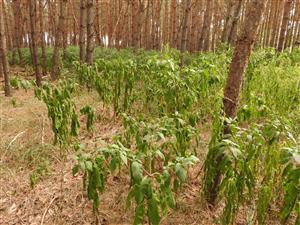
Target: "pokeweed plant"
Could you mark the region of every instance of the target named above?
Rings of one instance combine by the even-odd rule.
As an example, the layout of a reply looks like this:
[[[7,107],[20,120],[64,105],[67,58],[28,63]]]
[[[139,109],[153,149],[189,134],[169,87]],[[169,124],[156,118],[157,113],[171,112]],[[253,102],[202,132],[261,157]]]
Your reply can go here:
[[[125,60],[125,59],[116,58],[116,59],[107,60],[101,59],[97,60],[94,65],[81,64],[77,63],[74,64],[76,68],[79,73],[79,80],[81,84],[85,84],[87,87],[95,89],[99,95],[102,101],[107,104],[112,104],[114,108],[115,114],[117,114],[121,111],[127,111],[132,102],[134,97],[132,94],[133,87],[135,82],[138,77],[136,74],[136,62],[130,59]]]
[[[220,139],[216,138],[211,144],[205,164],[205,184],[210,185],[214,176],[214,170],[217,157],[222,154],[223,157],[219,167],[222,174],[222,181],[218,193],[218,199],[225,202],[225,206],[221,218],[221,223],[225,225],[234,223],[237,214],[241,206],[246,205],[253,207],[253,202],[255,198],[254,208],[256,212],[251,219],[259,224],[265,224],[265,223],[271,203],[277,199],[278,191],[282,189],[282,193],[284,197],[282,209],[280,213],[283,223],[285,223],[294,209],[297,214],[299,198],[299,184],[300,178],[299,169],[295,163],[295,159],[299,158],[299,152],[286,147],[289,151],[282,151],[282,145],[296,142],[287,126],[277,119],[267,120],[262,123],[257,124],[255,123],[246,128],[238,127],[235,121],[227,121],[231,130],[230,136]],[[205,196],[209,196],[210,193],[204,192]],[[216,126],[222,127],[222,122]],[[287,140],[283,143],[282,144],[282,140]],[[209,189],[203,189],[208,192]],[[278,179],[281,175],[282,179]]]
[[[191,124],[185,117],[185,116],[177,112],[172,115],[162,117],[158,119],[151,120],[148,122],[142,118],[139,119],[134,117],[123,114],[123,122],[125,129],[123,141],[128,147],[134,145],[139,152],[147,155],[150,151],[151,155],[153,152],[162,151],[165,156],[169,159],[175,156],[188,156],[190,153],[191,147],[195,148],[198,144],[199,138],[198,131],[195,123]],[[196,146],[193,146],[193,141],[195,141]],[[150,163],[154,164],[155,162]]]
[[[92,107],[87,105],[88,106],[86,106],[81,109],[80,108],[80,113],[87,116],[86,127],[89,132],[92,131],[93,125],[96,119],[95,112],[95,111]]]
[[[62,210],[64,202],[63,203],[63,199],[64,169],[63,171],[66,156],[64,151],[72,141],[72,137],[78,136],[80,126],[77,113],[76,112],[76,106],[72,98],[73,93],[75,92],[76,84],[73,79],[65,79],[59,81],[56,85],[47,83],[43,84],[42,87],[36,87],[35,92],[35,96],[46,104],[48,112],[48,116],[51,120],[52,124],[52,129],[54,136],[54,144],[58,144],[60,148],[60,154],[61,166],[60,171],[61,175],[60,180],[60,209]]]
[[[14,77],[10,79],[10,84],[13,88],[18,89],[22,88],[23,89],[26,91],[29,89],[33,88],[35,85],[33,81],[25,80],[27,79],[22,79],[15,77]]]
[[[286,223],[290,217],[292,212],[295,211],[296,215],[296,219],[295,224],[296,225],[300,224],[300,166],[300,152],[298,148],[294,147],[284,148],[283,157],[282,163],[286,166],[285,167],[282,174],[283,189],[284,195],[283,206],[280,212],[280,216],[283,224],[287,224]]]
[[[48,116],[51,120],[52,124],[52,130],[54,134],[54,144],[58,144],[62,147],[66,145],[70,140],[71,136],[77,136],[78,134],[80,125],[78,120],[78,116],[76,112],[76,106],[72,98],[72,94],[74,93],[76,85],[74,81],[70,79],[60,80],[57,85],[45,83],[41,88],[35,88],[35,96],[46,104],[48,111]]]
[[[211,94],[220,92],[220,86],[223,82],[222,69],[218,68],[214,63],[218,63],[226,68],[227,62],[223,57],[216,57],[192,56],[197,63],[192,63],[179,66],[179,62],[178,55],[167,52],[163,52],[159,54],[154,52],[153,54],[147,53],[142,53],[136,56],[117,54],[115,56],[96,60],[93,65],[74,63],[80,83],[85,85],[89,88],[96,90],[100,98],[105,104],[112,105],[116,115],[123,112],[130,113],[138,113],[146,109],[149,113],[161,115],[172,115],[177,111],[183,114],[191,111],[198,112],[200,106],[203,116],[211,115],[211,103],[218,94]]]
[[[175,197],[176,192],[188,178],[187,171],[189,167],[197,163],[198,159],[186,149],[185,155],[175,152],[177,142],[182,144],[184,139],[191,144],[191,140],[179,137],[176,133],[176,129],[181,128],[178,124],[179,115],[176,115],[177,118],[161,118],[162,121],[148,122],[140,118],[139,120],[123,114],[125,130],[123,134],[119,134],[115,139],[115,143],[107,146],[96,151],[96,156],[92,157],[81,154],[77,157],[77,164],[72,171],[77,174],[80,170],[83,174],[84,187],[88,194],[88,198],[93,201],[93,207],[94,211],[98,209],[99,205],[99,196],[104,190],[106,179],[109,175],[113,175],[117,171],[121,172],[127,169],[130,175],[130,188],[127,199],[126,207],[130,207],[134,201],[135,213],[133,224],[143,224],[146,216],[149,223],[155,225],[159,224],[162,216],[176,206]],[[182,119],[181,123],[187,126],[184,120]],[[183,137],[187,134],[183,132]]]
[[[99,207],[99,196],[105,189],[106,180],[109,174],[114,174],[118,170],[120,170],[123,164],[127,166],[129,158],[131,157],[130,150],[125,147],[119,142],[109,145],[104,148],[97,149],[96,156],[94,157],[87,154],[79,153],[76,157],[77,164],[73,168],[73,176],[81,172],[83,173],[83,186],[87,193],[88,197],[93,203],[93,211],[96,212]]]
[[[168,165],[163,167],[162,171],[158,171],[151,174],[144,172],[142,161],[136,160],[131,163],[130,171],[131,177],[131,188],[127,198],[127,205],[129,207],[133,198],[135,201],[135,215],[133,225],[144,224],[144,218],[146,214],[147,216],[149,224],[157,225],[160,224],[161,219],[161,215],[165,215],[169,209],[175,209],[176,204],[175,199],[175,192],[187,179],[187,167],[193,165],[199,160],[194,156],[189,157],[177,157],[173,162],[169,162]],[[172,176],[169,174],[175,174]]]

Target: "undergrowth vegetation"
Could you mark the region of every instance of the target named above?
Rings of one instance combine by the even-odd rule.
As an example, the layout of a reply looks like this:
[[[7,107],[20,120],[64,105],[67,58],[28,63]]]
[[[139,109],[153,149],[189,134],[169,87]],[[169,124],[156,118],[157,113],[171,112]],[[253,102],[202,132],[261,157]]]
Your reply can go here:
[[[252,56],[247,70],[238,115],[233,121],[223,117],[222,108],[222,95],[232,51],[225,48],[214,53],[204,53],[180,55],[176,50],[166,48],[161,52],[137,50],[117,50],[97,48],[95,52],[95,63],[91,66],[77,62],[79,49],[70,47],[63,59],[62,65],[69,69],[72,74],[55,84],[46,83],[40,88],[36,88],[36,96],[46,104],[56,143],[65,148],[72,145],[77,151],[77,163],[73,169],[74,174],[82,174],[84,188],[88,197],[93,203],[93,208],[96,215],[101,202],[101,193],[105,192],[108,176],[124,176],[128,181],[127,207],[133,206],[135,212],[133,224],[143,224],[147,220],[150,224],[157,225],[170,209],[176,210],[176,196],[180,190],[184,191],[185,184],[191,176],[189,168],[205,160],[202,193],[204,198],[210,197],[209,188],[212,184],[216,169],[221,167],[222,181],[218,193],[218,201],[224,204],[223,212],[219,222],[223,224],[233,224],[241,208],[247,209],[247,224],[266,224],[270,215],[274,215],[285,225],[288,221],[294,224],[300,224],[300,155],[299,151],[300,135],[300,50],[296,49],[290,53],[286,52],[279,54],[272,49],[256,50]],[[91,133],[96,119],[96,110],[88,105],[78,110],[73,100],[82,88],[97,92],[100,102],[114,110],[114,116],[122,119],[123,130],[113,138],[114,142],[102,148],[98,148],[88,153],[76,137],[80,132],[80,124],[77,116],[81,113],[87,117],[86,129]],[[210,125],[212,134],[206,159],[199,158],[199,141],[202,124]],[[222,135],[224,121],[231,126],[232,133],[226,137]],[[15,88],[30,87],[29,83],[12,80]],[[217,159],[219,155],[224,155],[220,164]]]

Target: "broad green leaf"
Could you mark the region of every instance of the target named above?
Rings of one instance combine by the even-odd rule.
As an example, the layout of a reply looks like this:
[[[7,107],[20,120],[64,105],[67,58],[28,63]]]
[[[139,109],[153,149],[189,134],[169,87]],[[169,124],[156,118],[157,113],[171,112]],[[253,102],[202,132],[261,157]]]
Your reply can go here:
[[[151,199],[148,200],[148,216],[149,220],[152,225],[159,225],[160,221],[160,218],[158,204],[159,204],[158,200],[157,200],[155,195],[153,195]]]
[[[74,177],[79,171],[80,166],[78,164],[74,166],[72,170],[72,173]]]
[[[176,174],[179,178],[181,182],[185,182],[187,178],[187,172],[182,166],[180,163],[177,163],[175,166],[175,172]]]
[[[123,163],[127,166],[128,164],[127,156],[126,156],[125,152],[120,152],[120,157]]]
[[[88,171],[92,172],[93,170],[93,163],[90,161],[85,161],[85,167]]]
[[[134,182],[139,184],[142,181],[143,175],[142,165],[139,162],[135,161],[131,163],[131,174],[134,181]]]
[[[133,225],[138,225],[143,224],[144,215],[145,213],[144,204],[142,203],[140,204],[138,204],[135,210],[135,214],[134,221]]]

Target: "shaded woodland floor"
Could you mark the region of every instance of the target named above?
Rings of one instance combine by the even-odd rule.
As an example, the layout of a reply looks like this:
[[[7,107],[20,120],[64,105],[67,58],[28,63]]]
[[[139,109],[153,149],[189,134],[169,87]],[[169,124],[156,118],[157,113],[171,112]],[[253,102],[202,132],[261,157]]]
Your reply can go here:
[[[66,159],[62,160],[59,150],[52,143],[53,138],[45,105],[34,97],[33,91],[15,90],[12,98],[5,98],[2,90],[0,97],[1,109],[0,113],[1,125],[0,166],[0,225],[39,224],[83,224],[95,224],[96,219],[92,212],[91,204],[87,199],[82,187],[82,180],[80,176],[73,178],[72,169],[75,162],[74,158],[75,154],[71,148],[66,151]],[[209,225],[218,224],[217,219],[222,209],[222,203],[217,209],[209,210],[202,202],[200,196],[201,171],[206,152],[210,132],[209,127],[203,127],[201,134],[202,143],[199,152],[200,163],[188,174],[191,178],[184,188],[184,192],[178,192],[177,208],[162,219],[162,225],[177,224],[187,225],[198,224]],[[120,177],[116,175],[108,180],[106,191],[102,194],[99,212],[99,224],[132,224],[133,209],[125,209],[126,195],[128,191],[129,177]],[[99,106],[99,101],[93,92],[83,91],[75,100],[79,109],[81,105],[88,103],[96,108],[98,118],[93,133],[83,133],[79,138],[81,142],[85,143],[88,149],[104,146],[112,141],[112,137],[121,129],[121,121],[114,119],[112,111]],[[241,210],[237,224],[247,224],[243,211]],[[273,221],[268,224],[278,224]],[[83,122],[84,118],[79,119]]]

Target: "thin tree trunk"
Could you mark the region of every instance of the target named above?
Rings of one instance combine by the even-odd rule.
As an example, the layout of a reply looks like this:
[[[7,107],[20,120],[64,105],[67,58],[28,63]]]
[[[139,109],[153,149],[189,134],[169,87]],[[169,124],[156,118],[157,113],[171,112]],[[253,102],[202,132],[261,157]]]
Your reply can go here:
[[[15,22],[13,21],[13,17],[11,11],[10,12],[10,7],[7,5],[6,9],[4,9],[4,16],[6,27],[6,31],[8,40],[7,40],[9,44],[11,47],[12,57],[12,61],[11,61],[13,65],[16,64],[17,48],[17,40],[15,36]]]
[[[164,7],[163,26],[163,44],[167,44],[169,39],[169,31],[168,33],[169,27],[169,1],[165,1]]]
[[[274,24],[275,34],[273,40],[273,45],[277,50],[278,46],[279,39],[281,28],[281,24],[283,15],[283,11],[282,8],[284,8],[284,2],[280,0],[278,0],[277,11],[276,19]]]
[[[86,56],[86,61],[88,64],[92,64],[93,60],[94,42],[94,32],[93,28],[94,16],[94,0],[87,0],[87,37]]]
[[[285,49],[291,47],[292,47],[293,37],[295,28],[296,20],[298,12],[296,8],[297,4],[296,3],[297,0],[295,0],[293,3],[293,5],[291,11],[293,11],[294,12],[292,16],[291,17],[291,21],[292,21],[291,25],[288,30],[287,33],[286,41],[285,43],[285,47],[284,47]]]
[[[242,4],[243,0],[231,0],[228,11],[227,15],[226,22],[222,36],[222,42],[227,42],[232,43],[233,34],[236,30],[237,23],[239,18],[240,10],[241,12]]]
[[[139,3],[138,11],[137,14],[138,12],[137,20],[138,18],[137,25],[137,45],[140,49],[142,46],[142,24],[144,20],[145,12],[144,14],[145,8],[144,3],[140,2]]]
[[[8,50],[12,50],[12,58],[13,64],[15,64],[16,58],[16,53],[13,42],[11,27],[12,27],[10,23],[11,18],[10,13],[7,6],[7,8],[5,8],[5,4],[3,4],[4,10],[3,8],[4,18],[3,16],[5,27],[6,39],[7,45],[6,45]]]
[[[14,2],[13,0],[13,5],[14,23],[14,37],[16,44],[16,46],[19,58],[19,64],[22,64],[23,62],[23,56],[20,47],[22,39],[21,41],[21,34],[22,36],[21,29],[22,31],[21,26],[20,20],[21,14],[20,4],[21,4],[20,0],[15,0]]]
[[[180,48],[181,52],[183,52],[187,50],[187,42],[188,28],[190,15],[191,7],[191,0],[186,0],[185,5],[185,11],[183,20],[183,24],[181,40],[181,44]]]
[[[38,57],[38,48],[36,40],[36,23],[35,25],[37,9],[36,2],[35,0],[30,0],[29,7],[30,20],[31,36],[31,41],[30,41],[32,48],[32,56],[34,67],[36,79],[36,82],[37,86],[41,86],[41,81],[42,81],[39,64]]]
[[[209,49],[210,33],[211,27],[210,29],[212,18],[212,0],[207,0],[206,3],[206,8],[204,16],[204,22],[202,31],[199,42],[199,50],[208,51]]]
[[[131,47],[137,47],[138,38],[137,29],[137,20],[138,2],[134,0],[132,0],[131,3]]]
[[[99,45],[100,47],[102,43],[101,39],[100,24],[101,23],[100,21],[99,4],[99,0],[96,0],[95,5],[95,25],[94,23],[95,30],[95,34],[98,47]]]
[[[150,24],[151,26],[150,19],[150,1],[152,0],[148,0],[147,3],[146,15],[145,24],[144,33],[144,37],[143,41],[145,49],[147,49],[147,51],[150,47],[150,40],[151,42],[150,36],[151,38],[150,33]]]
[[[2,70],[1,72],[3,73],[4,77],[4,88],[5,96],[11,96],[10,84],[9,75],[9,68],[7,56],[6,47],[5,29],[4,18],[4,0],[0,0],[1,1],[0,8],[0,50],[1,64],[0,66]]]
[[[85,47],[86,25],[85,21],[86,15],[86,1],[84,0],[80,0],[80,30],[79,34],[80,56],[80,62],[84,62],[85,58],[85,52],[86,48]]]
[[[47,74],[47,62],[46,55],[45,38],[44,24],[43,11],[44,7],[43,4],[43,0],[39,0],[39,12],[40,18],[39,22],[40,28],[40,39],[42,54],[42,72],[44,76]]]
[[[281,26],[281,30],[279,38],[279,42],[277,50],[281,52],[282,51],[283,51],[285,45],[284,44],[284,43],[286,39],[286,33],[288,25],[290,13],[293,1],[294,0],[286,0],[284,7],[284,13]]]
[[[60,9],[58,25],[56,26],[55,37],[55,44],[52,57],[52,62],[51,79],[55,81],[60,73],[60,64],[59,66],[60,58],[60,49],[63,45],[63,40],[62,35],[63,37],[63,31],[64,27],[63,27],[65,19],[66,8],[67,0],[62,0],[60,3]]]
[[[235,42],[237,34],[238,25],[239,15],[241,11],[243,0],[236,0],[238,1],[234,4],[237,4],[237,7],[234,13],[234,17],[232,23],[230,32],[228,40],[228,42],[232,44],[232,46]]]
[[[177,29],[177,22],[178,24],[177,17],[177,2],[176,0],[172,0],[172,37],[171,44],[172,42],[171,46],[174,48],[176,47],[176,43]]]

